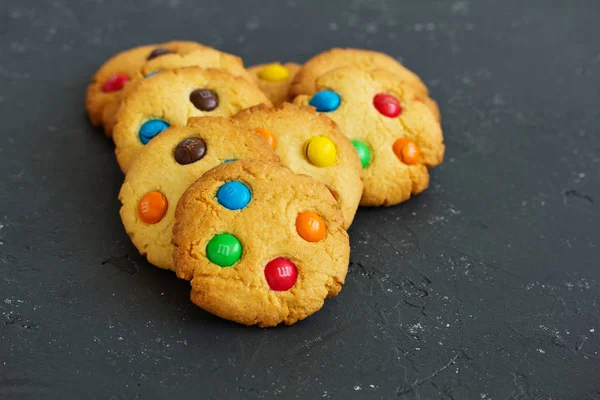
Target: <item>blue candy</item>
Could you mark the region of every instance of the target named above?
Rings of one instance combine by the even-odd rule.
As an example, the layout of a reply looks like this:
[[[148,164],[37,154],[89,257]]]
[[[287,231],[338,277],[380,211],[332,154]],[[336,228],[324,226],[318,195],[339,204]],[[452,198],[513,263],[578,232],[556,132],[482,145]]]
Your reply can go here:
[[[217,191],[217,200],[221,205],[230,210],[238,210],[243,208],[251,201],[251,193],[247,186],[237,180],[223,184]]]
[[[340,106],[341,100],[339,95],[333,91],[327,90],[322,90],[324,91],[317,92],[311,99],[309,103],[311,106],[315,107],[317,111],[322,112],[329,112],[334,111]]]
[[[164,121],[156,119],[146,121],[140,128],[139,131],[139,138],[141,142],[145,145],[153,138],[160,133],[169,127],[168,123]]]
[[[227,163],[232,162],[237,160],[235,159],[227,159],[223,161],[223,163]]]
[[[158,71],[153,71],[155,72],[152,72],[146,75],[144,78],[148,78],[157,74],[158,74]]]

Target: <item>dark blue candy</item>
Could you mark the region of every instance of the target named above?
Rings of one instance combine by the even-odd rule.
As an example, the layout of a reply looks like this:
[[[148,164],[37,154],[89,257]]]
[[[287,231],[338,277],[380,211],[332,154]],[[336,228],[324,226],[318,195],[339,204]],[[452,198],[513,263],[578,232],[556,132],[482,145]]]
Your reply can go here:
[[[315,107],[317,111],[322,112],[329,112],[334,111],[340,106],[341,100],[339,95],[333,91],[327,90],[322,90],[324,91],[317,92],[311,99],[309,103],[311,106]]]
[[[220,204],[226,208],[232,210],[238,210],[243,208],[251,201],[251,193],[247,186],[237,180],[223,184],[217,191],[217,199]]]
[[[156,119],[146,121],[140,128],[139,131],[139,138],[141,142],[145,145],[153,138],[160,133],[169,127],[168,123],[164,121]]]

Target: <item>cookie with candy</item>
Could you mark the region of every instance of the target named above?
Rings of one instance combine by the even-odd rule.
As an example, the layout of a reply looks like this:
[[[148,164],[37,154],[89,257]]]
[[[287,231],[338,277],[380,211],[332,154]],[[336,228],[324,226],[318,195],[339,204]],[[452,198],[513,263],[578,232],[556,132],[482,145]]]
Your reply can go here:
[[[248,71],[255,83],[266,95],[272,103],[276,106],[288,100],[288,92],[290,85],[296,74],[302,67],[298,64],[289,62],[282,64],[278,62],[262,64],[249,67]]]
[[[273,108],[262,105],[252,107],[237,114],[234,118],[250,126],[271,145],[283,163],[295,172],[309,175],[326,185],[340,205],[347,229],[351,224],[359,204],[362,193],[361,164],[353,145],[332,120],[325,115],[317,113],[312,107],[284,103],[277,108]]]
[[[173,231],[174,266],[178,276],[191,281],[191,298],[194,303],[213,314],[242,324],[266,327],[282,323],[290,325],[311,315],[321,308],[326,298],[337,295],[344,282],[348,266],[350,249],[348,236],[343,226],[343,218],[338,205],[326,186],[306,175],[297,174],[279,163],[250,160],[242,160],[221,165],[207,172],[186,190],[177,206]]]
[[[216,166],[229,161],[243,159],[257,159],[278,162],[278,157],[268,144],[250,128],[243,124],[223,117],[201,117],[189,119],[187,126],[171,127],[145,146],[130,166],[119,194],[119,198],[122,204],[120,215],[126,231],[139,252],[147,257],[148,261],[159,268],[172,269],[172,258],[173,248],[171,241],[175,210],[180,197],[189,186],[205,172]]]
[[[302,95],[295,98],[294,103],[302,105],[311,105],[319,112],[324,113],[338,124],[341,130],[352,142],[360,158],[363,169],[362,177],[364,188],[360,204],[364,206],[394,205],[405,201],[413,194],[420,193],[428,187],[429,177],[428,169],[442,163],[445,148],[440,124],[430,110],[423,102],[416,100],[414,86],[402,81],[395,75],[385,70],[368,71],[354,67],[342,67],[330,71],[316,79],[314,96]]]

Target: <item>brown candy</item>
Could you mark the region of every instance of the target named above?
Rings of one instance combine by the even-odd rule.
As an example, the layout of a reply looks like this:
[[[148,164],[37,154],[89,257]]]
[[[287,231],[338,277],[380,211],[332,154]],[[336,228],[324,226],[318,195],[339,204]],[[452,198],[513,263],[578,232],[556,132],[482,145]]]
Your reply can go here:
[[[198,109],[202,111],[211,111],[218,107],[219,99],[217,94],[211,90],[207,89],[198,89],[193,91],[190,95],[190,100],[194,105]]]
[[[184,165],[193,163],[200,160],[205,156],[207,148],[206,144],[204,140],[196,137],[192,137],[184,140],[179,143],[176,148],[174,154],[175,159],[179,164]]]
[[[163,48],[156,48],[151,52],[147,58],[147,60],[150,60],[158,57],[164,55],[169,54],[173,54],[174,52],[170,50]]]

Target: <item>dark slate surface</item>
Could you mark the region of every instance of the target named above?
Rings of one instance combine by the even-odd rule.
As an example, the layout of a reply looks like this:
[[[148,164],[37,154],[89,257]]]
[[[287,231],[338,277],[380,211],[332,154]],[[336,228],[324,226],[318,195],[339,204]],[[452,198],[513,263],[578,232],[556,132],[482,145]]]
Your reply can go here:
[[[445,399],[600,399],[600,234],[597,227],[600,217],[600,97],[600,6],[597,1],[495,0],[424,1],[366,0],[334,1],[281,0],[200,2],[189,0],[144,1],[4,0],[0,3],[0,110],[2,122],[0,148],[0,399],[246,398]],[[431,190],[395,208],[361,210],[351,230],[352,262],[345,289],[316,315],[292,327],[266,330],[242,327],[211,316],[188,302],[188,284],[145,263],[129,242],[119,220],[117,193],[122,180],[108,140],[88,123],[83,107],[85,86],[95,70],[113,53],[140,44],[173,39],[194,39],[243,56],[248,65],[275,59],[301,62],[314,53],[336,45],[374,48],[392,54],[420,73],[441,105],[447,149],[446,162],[434,171]]]

